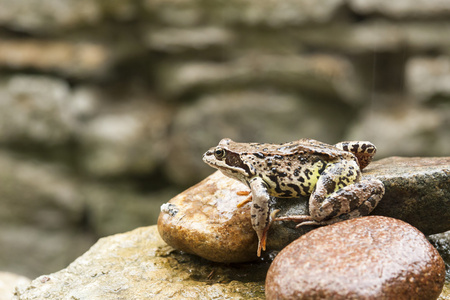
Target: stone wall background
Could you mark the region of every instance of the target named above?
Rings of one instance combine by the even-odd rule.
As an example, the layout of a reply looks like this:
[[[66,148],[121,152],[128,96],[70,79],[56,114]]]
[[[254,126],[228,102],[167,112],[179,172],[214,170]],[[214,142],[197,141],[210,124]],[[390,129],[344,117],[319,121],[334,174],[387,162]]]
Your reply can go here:
[[[126,1],[92,0],[0,0],[0,270],[15,272],[32,277],[60,270],[89,248],[98,237],[156,223],[160,205],[185,188],[199,181],[213,171],[201,161],[201,154],[225,136],[240,141],[282,142],[309,137],[331,143],[349,139],[361,139],[373,141],[379,148],[378,158],[394,155],[417,156],[449,156],[450,149],[450,1],[328,0],[324,1],[302,0],[271,1],[241,0],[130,0]]]

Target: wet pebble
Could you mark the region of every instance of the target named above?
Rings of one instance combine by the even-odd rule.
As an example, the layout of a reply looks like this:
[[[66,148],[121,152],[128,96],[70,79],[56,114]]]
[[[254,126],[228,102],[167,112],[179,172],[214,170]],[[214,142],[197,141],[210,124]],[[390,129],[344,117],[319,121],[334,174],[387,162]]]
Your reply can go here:
[[[445,276],[444,262],[436,250],[419,230],[404,222],[396,219],[378,216],[371,216],[350,220],[319,228],[302,236],[282,250],[271,265],[266,280],[266,299],[437,299],[443,287]]]

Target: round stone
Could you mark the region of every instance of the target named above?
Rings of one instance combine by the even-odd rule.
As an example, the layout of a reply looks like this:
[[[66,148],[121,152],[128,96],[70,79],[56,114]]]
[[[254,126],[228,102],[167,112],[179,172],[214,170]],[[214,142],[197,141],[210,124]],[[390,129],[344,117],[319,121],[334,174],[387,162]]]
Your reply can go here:
[[[163,205],[158,221],[158,229],[161,236],[166,243],[179,250],[194,254],[215,262],[243,262],[256,259],[257,239],[256,234],[251,225],[250,214],[250,205],[245,205],[239,208],[236,206],[248,196],[239,196],[236,192],[249,190],[247,187],[238,181],[224,176],[221,172],[217,171],[198,184],[174,197],[167,203]]]
[[[437,299],[443,287],[445,276],[444,262],[435,248],[430,244],[422,233],[412,226],[400,220],[378,216],[371,216],[350,220],[319,228],[302,236],[280,252],[271,265],[266,280],[266,299]]]

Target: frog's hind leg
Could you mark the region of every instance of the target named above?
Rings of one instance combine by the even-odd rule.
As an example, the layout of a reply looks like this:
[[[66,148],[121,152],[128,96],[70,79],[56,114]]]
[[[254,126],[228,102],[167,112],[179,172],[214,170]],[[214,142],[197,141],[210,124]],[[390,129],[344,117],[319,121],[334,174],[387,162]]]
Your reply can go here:
[[[310,214],[312,218],[319,225],[331,224],[339,221],[368,215],[377,205],[383,196],[385,191],[383,183],[379,180],[375,179],[371,179],[367,180],[364,180],[348,185],[328,195],[324,199],[322,196],[312,193],[310,200]]]
[[[381,181],[374,179],[376,180],[365,180],[345,187],[331,194],[324,202],[322,209],[312,210],[310,209],[311,216],[307,215],[298,215],[278,217],[273,220],[277,221],[291,221],[299,223],[296,228],[309,225],[316,226],[329,225],[334,223],[367,215],[373,210],[384,195],[384,186]],[[328,209],[333,206],[333,210]],[[329,211],[328,215],[324,212]]]
[[[367,215],[374,209],[384,194],[384,186],[382,182],[376,179],[372,179],[359,181],[360,177],[360,171],[357,165],[356,161],[343,161],[329,165],[321,175],[317,183],[314,191],[311,195],[309,201],[309,208],[310,216],[291,216],[275,219],[278,220],[289,220],[301,223],[297,226],[310,225],[326,225],[352,218]]]

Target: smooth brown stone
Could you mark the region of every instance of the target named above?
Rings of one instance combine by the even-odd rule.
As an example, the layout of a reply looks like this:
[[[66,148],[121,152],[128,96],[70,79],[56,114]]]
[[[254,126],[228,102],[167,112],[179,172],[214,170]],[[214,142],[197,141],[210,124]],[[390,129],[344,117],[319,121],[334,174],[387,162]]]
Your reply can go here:
[[[445,273],[444,262],[437,251],[419,230],[404,222],[396,219],[378,216],[371,216],[350,220],[319,228],[304,235],[283,249],[274,260],[268,272],[266,280],[266,299],[430,299],[437,299],[444,285]]]
[[[206,179],[173,198],[162,211],[158,220],[158,231],[165,242],[179,250],[198,255],[209,260],[220,262],[242,262],[256,259],[257,238],[250,221],[250,206],[245,204],[242,208],[237,207],[238,203],[245,200],[247,196],[238,196],[237,191],[248,191],[247,187],[238,181],[224,176],[221,172],[217,171]]]

